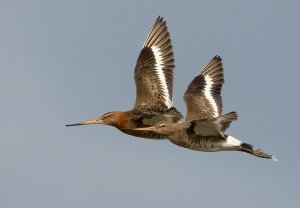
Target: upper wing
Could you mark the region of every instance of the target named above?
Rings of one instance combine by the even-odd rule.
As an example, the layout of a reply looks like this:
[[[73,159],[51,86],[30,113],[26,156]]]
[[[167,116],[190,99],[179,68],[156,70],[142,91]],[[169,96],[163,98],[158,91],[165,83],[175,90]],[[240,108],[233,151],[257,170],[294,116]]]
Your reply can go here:
[[[220,116],[222,115],[222,104],[221,89],[224,82],[224,78],[222,60],[219,56],[215,56],[202,70],[193,80],[188,87],[184,95],[184,98],[187,109],[186,121],[208,119]]]
[[[170,37],[166,23],[161,17],[158,17],[150,31],[146,39],[137,61],[135,69],[136,97],[135,107],[143,106],[147,105],[156,106],[160,106],[169,109],[172,105],[173,83],[174,59],[173,50]]]
[[[237,120],[238,116],[236,112],[231,112],[222,116],[210,119],[204,120],[197,120],[191,121],[190,126],[187,131],[193,131],[194,135],[207,136],[219,136],[224,137],[224,132],[230,125],[232,121]]]

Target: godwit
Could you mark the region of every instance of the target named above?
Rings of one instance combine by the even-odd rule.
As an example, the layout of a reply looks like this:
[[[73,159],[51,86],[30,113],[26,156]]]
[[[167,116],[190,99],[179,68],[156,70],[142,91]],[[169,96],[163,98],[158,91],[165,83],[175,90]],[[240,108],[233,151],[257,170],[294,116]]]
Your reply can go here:
[[[180,121],[182,117],[181,113],[174,107],[172,105],[173,84],[174,60],[173,49],[170,37],[166,23],[161,17],[158,17],[147,36],[142,49],[137,60],[134,75],[136,86],[136,99],[134,107],[132,110],[123,112],[116,111],[106,113],[99,118],[93,120],[67,125],[65,126],[74,126],[94,124],[103,124],[113,126],[117,128],[124,133],[139,137],[157,139],[161,139],[165,136],[154,132],[146,132],[132,130],[135,128],[152,126],[160,121],[166,121],[175,123]]]
[[[242,151],[259,157],[271,159],[277,161],[277,157],[266,153],[259,149],[257,149],[252,146],[224,133],[232,121],[237,120],[237,113],[233,112],[223,115],[222,114],[222,103],[221,90],[224,80],[222,61],[220,57],[215,56],[202,70],[193,80],[188,87],[184,95],[187,111],[186,119],[185,123],[170,123],[162,121],[151,127],[141,128],[135,129],[138,131],[148,131],[166,135],[171,142],[179,146],[194,150],[210,152],[221,151]]]

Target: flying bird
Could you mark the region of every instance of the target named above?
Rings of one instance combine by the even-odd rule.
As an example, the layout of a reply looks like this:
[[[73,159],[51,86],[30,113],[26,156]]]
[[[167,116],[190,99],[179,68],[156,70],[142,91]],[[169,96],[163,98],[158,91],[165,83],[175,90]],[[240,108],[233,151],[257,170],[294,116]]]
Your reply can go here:
[[[225,134],[226,129],[228,129],[232,121],[237,120],[238,116],[236,112],[231,112],[222,116],[222,105],[221,88],[224,83],[224,79],[222,59],[219,56],[215,56],[197,75],[192,81],[188,87],[184,95],[184,99],[187,110],[186,118],[184,123],[172,123],[161,121],[151,127],[139,128],[135,130],[140,131],[148,131],[166,135],[171,142],[179,146],[198,151],[212,152],[219,151],[241,151],[263,158],[271,159],[277,161],[278,157],[271,155],[253,147],[252,145],[245,143],[229,135]]]
[[[135,128],[147,127],[155,125],[157,122],[162,121],[177,123],[182,119],[182,114],[172,105],[173,88],[174,56],[172,44],[166,23],[162,17],[158,17],[147,36],[142,49],[138,57],[134,72],[134,76],[136,87],[136,100],[133,109],[125,112],[116,111],[106,113],[97,119],[78,123],[66,125],[67,126],[74,126],[96,124],[103,124],[113,126],[127,134],[139,137],[155,139],[161,139],[166,136],[155,132],[143,131],[134,131]]]

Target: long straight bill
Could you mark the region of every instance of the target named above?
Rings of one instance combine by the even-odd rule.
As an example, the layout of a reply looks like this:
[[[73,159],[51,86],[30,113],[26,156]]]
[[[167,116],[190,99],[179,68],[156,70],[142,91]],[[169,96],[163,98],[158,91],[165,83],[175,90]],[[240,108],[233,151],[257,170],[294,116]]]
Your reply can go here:
[[[91,120],[83,122],[71,124],[68,124],[66,125],[67,127],[74,126],[88,125],[95,124],[103,124],[103,121],[100,119],[96,120],[98,119],[94,120]]]

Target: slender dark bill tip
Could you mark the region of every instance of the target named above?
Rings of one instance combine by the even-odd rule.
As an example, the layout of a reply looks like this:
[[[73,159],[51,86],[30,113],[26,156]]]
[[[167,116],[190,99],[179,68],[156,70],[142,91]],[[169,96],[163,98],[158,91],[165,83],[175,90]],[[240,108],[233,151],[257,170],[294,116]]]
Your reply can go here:
[[[67,124],[64,126],[68,127],[75,126],[79,126],[84,125],[80,123],[76,123],[74,124]]]

